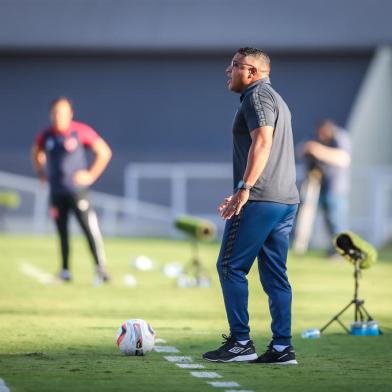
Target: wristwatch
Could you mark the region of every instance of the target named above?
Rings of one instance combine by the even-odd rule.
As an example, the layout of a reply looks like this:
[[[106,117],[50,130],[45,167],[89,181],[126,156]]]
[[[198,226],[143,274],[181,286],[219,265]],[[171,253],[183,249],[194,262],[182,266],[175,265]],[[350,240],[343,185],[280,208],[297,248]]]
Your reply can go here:
[[[242,180],[241,179],[238,183],[237,188],[237,190],[247,190],[249,191],[252,187],[252,186],[247,184]]]

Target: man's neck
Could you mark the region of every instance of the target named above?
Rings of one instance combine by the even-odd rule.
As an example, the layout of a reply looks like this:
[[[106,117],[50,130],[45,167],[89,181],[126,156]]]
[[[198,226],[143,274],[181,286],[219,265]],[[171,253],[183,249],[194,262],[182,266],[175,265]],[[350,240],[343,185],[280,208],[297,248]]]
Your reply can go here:
[[[245,92],[246,90],[257,82],[258,82],[264,79],[268,79],[269,77],[268,75],[264,75],[253,79],[252,82],[251,82],[247,85],[246,86],[241,93],[241,94]]]

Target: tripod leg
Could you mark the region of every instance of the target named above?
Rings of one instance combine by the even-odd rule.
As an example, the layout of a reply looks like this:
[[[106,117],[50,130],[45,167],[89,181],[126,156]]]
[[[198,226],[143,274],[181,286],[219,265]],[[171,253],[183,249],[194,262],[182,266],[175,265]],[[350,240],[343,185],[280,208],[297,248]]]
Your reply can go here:
[[[338,313],[328,322],[320,329],[320,333],[321,333],[334,321],[338,321],[341,326],[345,329],[348,334],[349,332],[349,330],[340,322],[339,318],[351,305],[355,303],[355,300],[352,300],[351,302]]]
[[[350,334],[350,330],[342,323],[340,319],[337,318],[336,320],[343,328],[348,334]]]
[[[193,254],[192,261],[192,271],[197,282],[199,284],[201,272],[201,264],[199,254],[199,249],[197,240],[193,240],[195,241],[192,241]]]
[[[355,319],[354,317],[355,322],[362,321],[360,322],[364,322],[364,315],[361,309],[361,308],[363,301],[357,300],[355,302]]]
[[[373,319],[373,318],[368,312],[365,308],[363,304],[363,301],[362,304],[360,306],[361,310],[365,313],[368,318],[368,321],[372,321]]]
[[[363,304],[363,300],[362,303],[360,306],[360,307],[364,312],[368,318],[368,321],[372,321],[374,320],[372,316],[370,315],[366,309]],[[379,327],[379,332],[381,336],[383,333],[381,329]]]

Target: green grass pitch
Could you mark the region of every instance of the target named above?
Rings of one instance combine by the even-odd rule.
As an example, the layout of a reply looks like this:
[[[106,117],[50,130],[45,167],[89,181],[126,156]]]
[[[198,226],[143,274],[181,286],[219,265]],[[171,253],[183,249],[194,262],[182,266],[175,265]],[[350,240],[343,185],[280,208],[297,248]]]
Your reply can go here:
[[[385,335],[377,337],[359,337],[347,335],[337,323],[333,324],[320,339],[301,339],[300,334],[303,329],[321,326],[351,300],[353,293],[353,267],[345,261],[324,260],[317,252],[301,258],[290,255],[288,265],[289,276],[293,287],[293,342],[300,365],[283,367],[242,364],[216,364],[204,362],[200,357],[203,352],[217,347],[221,341],[220,335],[228,331],[221,293],[215,269],[218,244],[205,244],[201,246],[201,256],[213,279],[212,288],[177,288],[174,280],[163,276],[160,268],[167,262],[179,261],[187,264],[191,254],[188,242],[164,240],[109,239],[105,241],[109,268],[114,280],[108,285],[93,287],[92,263],[84,239],[76,237],[72,242],[72,270],[75,281],[71,284],[55,285],[43,284],[21,272],[20,266],[26,263],[54,275],[58,267],[57,241],[54,237],[11,236],[1,235],[0,240],[0,375],[12,392],[33,391],[118,391],[223,391],[231,388],[214,388],[204,379],[192,377],[189,369],[182,369],[164,359],[165,354],[153,352],[144,357],[124,357],[115,346],[116,331],[125,319],[142,318],[151,323],[158,336],[179,349],[182,355],[192,356],[194,362],[204,364],[205,371],[218,373],[223,377],[218,381],[236,381],[241,387],[236,390],[269,391],[357,391],[392,391],[392,385],[392,254],[385,253],[377,264],[364,272],[360,284],[360,297],[366,300],[365,305],[383,329]],[[266,298],[258,281],[256,263],[249,276],[251,328],[257,351],[262,353],[270,340],[270,319]],[[128,263],[137,255],[146,255],[156,261],[157,269],[148,272],[136,271]],[[133,274],[139,284],[133,288],[125,285],[123,279],[126,274]],[[353,318],[353,308],[342,318],[348,326]]]

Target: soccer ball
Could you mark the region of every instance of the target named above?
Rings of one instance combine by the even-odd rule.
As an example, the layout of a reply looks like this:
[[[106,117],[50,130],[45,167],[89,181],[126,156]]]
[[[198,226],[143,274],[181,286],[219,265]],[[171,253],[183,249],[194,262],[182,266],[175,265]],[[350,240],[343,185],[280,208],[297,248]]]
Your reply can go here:
[[[154,346],[155,340],[155,332],[147,322],[143,320],[139,319],[132,319],[124,322],[117,332],[117,345],[120,351],[126,355],[130,355],[139,356],[144,355],[151,351]]]

